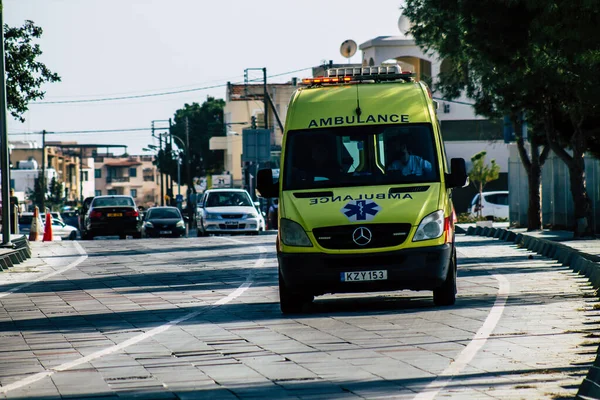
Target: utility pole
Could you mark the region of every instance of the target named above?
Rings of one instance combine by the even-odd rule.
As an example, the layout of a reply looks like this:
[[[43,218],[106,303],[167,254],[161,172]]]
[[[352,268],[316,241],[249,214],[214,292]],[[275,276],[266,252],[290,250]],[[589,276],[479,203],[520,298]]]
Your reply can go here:
[[[192,188],[193,184],[191,174],[191,160],[190,158],[191,154],[189,140],[189,119],[186,115],[185,123],[186,141],[186,148],[187,158],[186,162],[187,176],[187,187],[188,185],[187,194],[187,199],[188,221],[188,225],[191,230],[192,224],[193,213],[191,197],[192,193]]]
[[[79,146],[79,159],[80,157],[79,168],[80,173],[79,176],[79,181],[80,185],[79,191],[81,204],[83,204],[84,197],[83,194],[83,162],[84,150],[83,146]]]
[[[42,175],[40,179],[41,193],[41,199],[40,206],[41,204],[40,212],[45,213],[45,198],[47,190],[45,171],[46,173],[46,143],[45,145],[46,130],[43,130],[42,133]]]
[[[169,169],[167,176],[167,193],[169,197],[169,204],[166,205],[172,205],[173,203],[173,184],[172,182],[173,180],[170,168]],[[169,120],[169,129],[168,134],[169,146],[168,144],[169,155],[168,160],[169,158],[169,167],[171,166],[172,154],[172,145],[173,141],[172,136],[170,122],[170,118]]]
[[[12,243],[10,239],[11,228],[10,213],[10,198],[9,194],[10,178],[10,169],[8,139],[6,111],[7,102],[6,97],[5,60],[3,17],[2,3],[0,0],[0,55],[1,59],[0,66],[0,140],[0,163],[1,179],[2,219],[2,247],[12,247]]]
[[[163,168],[162,161],[164,158],[164,154],[162,146],[162,136],[160,133],[158,137],[159,139],[159,154],[158,152],[160,171],[160,182],[161,200],[160,202],[161,206],[164,206],[164,183]]]
[[[264,97],[263,101],[264,113],[264,128],[267,129],[269,128],[268,123],[268,104],[269,106],[268,100],[269,96],[267,86],[267,72],[266,68],[267,67],[263,68],[263,81]]]

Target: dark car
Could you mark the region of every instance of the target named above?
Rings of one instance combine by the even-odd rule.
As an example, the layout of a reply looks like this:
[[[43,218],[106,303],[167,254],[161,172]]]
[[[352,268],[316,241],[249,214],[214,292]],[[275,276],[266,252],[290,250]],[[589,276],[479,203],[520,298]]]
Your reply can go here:
[[[180,237],[187,236],[186,221],[178,208],[166,206],[164,207],[152,207],[146,211],[142,231],[144,237]]]
[[[120,195],[110,195],[108,196],[98,196],[94,197],[84,218],[84,222],[81,228],[81,237],[85,240],[90,240],[97,236],[119,236],[120,239],[124,239],[129,235],[135,238],[141,238],[141,234],[142,222],[139,211],[132,196]]]

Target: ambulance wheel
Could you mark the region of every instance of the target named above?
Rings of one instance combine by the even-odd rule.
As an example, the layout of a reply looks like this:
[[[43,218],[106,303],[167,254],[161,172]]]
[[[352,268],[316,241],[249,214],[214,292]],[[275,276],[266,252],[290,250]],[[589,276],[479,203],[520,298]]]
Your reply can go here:
[[[280,304],[280,308],[283,314],[301,313],[304,305],[312,302],[314,298],[312,295],[308,295],[291,291],[286,285],[283,279],[281,272],[279,272],[279,288]]]
[[[433,298],[435,305],[440,306],[449,306],[455,304],[456,294],[457,293],[456,280],[457,269],[456,264],[456,253],[454,249],[451,257],[447,275],[446,279],[442,285],[438,288],[433,290]]]

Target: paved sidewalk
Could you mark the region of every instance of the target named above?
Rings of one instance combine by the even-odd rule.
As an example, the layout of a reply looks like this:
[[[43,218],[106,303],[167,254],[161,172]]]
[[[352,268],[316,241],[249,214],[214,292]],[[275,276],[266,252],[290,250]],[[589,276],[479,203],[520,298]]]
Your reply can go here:
[[[509,229],[505,227],[478,227],[460,224],[459,227],[465,230],[468,235],[475,235],[491,237],[511,242],[547,257],[555,259],[567,267],[589,279],[597,294],[600,290],[600,238],[592,239],[573,239],[573,232],[563,231],[543,231],[529,232],[525,229]],[[580,387],[577,395],[578,399],[586,400],[591,399],[600,399],[600,353]]]

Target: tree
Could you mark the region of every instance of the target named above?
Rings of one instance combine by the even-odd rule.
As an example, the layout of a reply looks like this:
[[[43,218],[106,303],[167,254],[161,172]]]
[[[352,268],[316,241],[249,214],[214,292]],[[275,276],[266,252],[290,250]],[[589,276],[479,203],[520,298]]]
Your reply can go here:
[[[513,123],[521,160],[528,175],[529,191],[528,230],[541,229],[541,168],[545,161],[550,147],[561,157],[561,147],[568,143],[558,141],[556,129],[552,124],[555,111],[551,105],[562,105],[566,115],[578,116],[576,125],[583,126],[582,120],[589,120],[591,108],[598,105],[591,94],[598,92],[598,77],[592,68],[599,69],[596,60],[575,73],[569,73],[565,67],[579,58],[597,59],[597,36],[590,21],[598,21],[598,10],[595,2],[581,0],[570,3],[566,0],[543,1],[539,0],[517,0],[509,2],[470,0],[451,2],[436,0],[407,0],[405,14],[414,24],[411,32],[419,45],[429,50],[435,50],[441,57],[450,61],[450,71],[441,75],[437,88],[448,98],[458,97],[463,91],[475,101],[475,109],[478,114],[493,117],[508,115]],[[585,182],[582,178],[580,150],[589,147],[581,134],[578,139],[567,141],[579,148],[576,158],[579,166],[571,176],[571,189],[576,209],[585,210]],[[529,151],[522,133],[520,117],[524,112],[534,128],[528,130]],[[587,31],[591,36],[585,42],[569,48],[569,39],[575,41]],[[556,25],[570,28],[568,39],[563,41],[564,30]],[[577,16],[581,16],[586,27],[581,30]],[[587,109],[575,106],[584,104],[583,98],[587,99]],[[581,231],[575,227],[575,236],[581,235]],[[588,74],[594,75],[588,80]]]
[[[56,179],[56,177],[53,177],[50,182],[49,188],[49,192],[48,196],[47,201],[50,205],[50,209],[57,209],[61,207],[64,203],[64,193],[63,184]]]
[[[7,108],[15,119],[24,122],[23,114],[28,110],[28,103],[43,98],[46,93],[39,88],[46,82],[57,82],[61,80],[60,76],[46,67],[38,58],[42,53],[39,45],[33,43],[33,39],[39,39],[42,35],[43,31],[41,27],[34,25],[33,21],[27,20],[22,27],[10,27],[4,24],[6,84]]]
[[[471,157],[472,167],[469,173],[469,181],[477,188],[479,193],[477,209],[478,215],[480,218],[482,215],[482,206],[481,204],[484,186],[488,183],[499,178],[500,166],[492,159],[489,165],[485,163],[486,152],[482,151]]]
[[[598,102],[598,92],[600,88],[600,78],[597,72],[600,68],[600,44],[596,33],[600,12],[597,2],[585,0],[570,1],[564,0],[554,0],[542,7],[531,33],[536,42],[543,44],[543,50],[538,59],[548,67],[544,73],[545,83],[553,89],[549,94],[543,97],[541,102],[545,108],[545,125],[548,142],[554,153],[568,166],[571,193],[574,205],[575,226],[573,228],[575,237],[592,236],[592,204],[587,192],[585,170],[585,153],[590,150],[593,155],[599,156],[597,141],[600,137],[600,102]]]
[[[34,183],[33,189],[28,189],[27,195],[29,200],[35,205],[41,206],[44,202],[45,194],[43,189],[42,178],[41,180],[41,173],[39,178],[35,178]],[[40,208],[40,212],[44,212],[44,210]]]
[[[186,144],[189,136],[189,149],[183,149],[181,175],[182,180],[189,185],[194,177],[204,176],[211,173],[221,173],[223,169],[222,151],[210,151],[209,142],[211,137],[225,135],[223,116],[224,100],[208,97],[206,101],[201,105],[197,103],[185,104],[183,108],[175,111],[174,122],[170,132]],[[165,152],[165,172],[177,180],[177,159],[172,152]],[[175,144],[179,146],[179,140],[173,140]],[[189,164],[191,177],[187,174]]]

